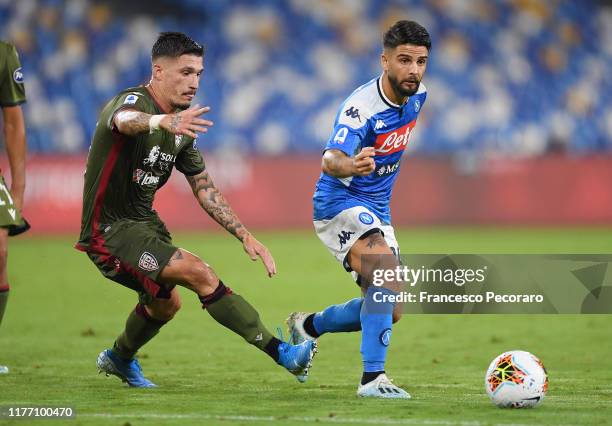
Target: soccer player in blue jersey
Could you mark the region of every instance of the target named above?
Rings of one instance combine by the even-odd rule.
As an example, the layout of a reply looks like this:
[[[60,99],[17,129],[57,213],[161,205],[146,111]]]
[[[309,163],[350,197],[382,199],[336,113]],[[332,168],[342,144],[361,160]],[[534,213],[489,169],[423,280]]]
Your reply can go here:
[[[401,158],[427,95],[426,89],[421,80],[426,69],[431,43],[427,30],[416,22],[403,20],[394,24],[384,35],[383,42],[384,48],[381,56],[382,74],[355,90],[341,106],[335,120],[334,130],[325,148],[322,163],[322,170],[314,195],[314,226],[318,236],[336,258],[356,279],[362,290],[362,296],[315,313],[293,312],[287,321],[291,338],[294,343],[316,339],[325,333],[362,331],[361,351],[363,363],[363,375],[357,390],[357,396],[368,397],[410,399],[408,392],[393,384],[385,373],[385,359],[391,335],[392,324],[401,318],[401,306],[388,302],[380,302],[380,294],[374,299],[375,292],[392,294],[399,289],[397,281],[381,287],[370,286],[372,266],[367,259],[378,259],[376,267],[393,269],[399,265],[399,249],[391,222],[389,205],[393,186],[399,172]]]

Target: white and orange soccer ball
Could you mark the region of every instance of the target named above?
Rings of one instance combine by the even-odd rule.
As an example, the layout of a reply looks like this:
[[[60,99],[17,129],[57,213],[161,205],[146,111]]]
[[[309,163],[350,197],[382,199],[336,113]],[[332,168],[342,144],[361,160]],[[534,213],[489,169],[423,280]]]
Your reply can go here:
[[[548,379],[546,370],[540,360],[530,352],[516,350],[502,353],[491,362],[485,377],[485,387],[488,395],[493,403],[499,407],[506,408],[524,408],[535,407],[543,400],[548,388]]]

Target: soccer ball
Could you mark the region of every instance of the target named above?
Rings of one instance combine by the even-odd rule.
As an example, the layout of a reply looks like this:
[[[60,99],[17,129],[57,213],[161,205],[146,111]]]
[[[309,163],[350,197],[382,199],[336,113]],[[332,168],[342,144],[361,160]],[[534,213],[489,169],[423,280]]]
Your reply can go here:
[[[528,352],[516,350],[502,353],[491,362],[485,377],[485,387],[488,395],[493,403],[499,407],[506,408],[527,408],[534,407],[542,401],[548,388],[548,379],[546,370],[540,360],[535,356]]]

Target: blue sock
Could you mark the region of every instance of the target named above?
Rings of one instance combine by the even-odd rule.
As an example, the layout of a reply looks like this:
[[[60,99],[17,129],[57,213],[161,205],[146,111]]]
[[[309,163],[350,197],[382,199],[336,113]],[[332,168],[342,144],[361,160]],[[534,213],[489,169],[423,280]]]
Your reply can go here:
[[[321,312],[315,313],[313,320],[313,326],[318,335],[326,333],[359,331],[361,329],[360,314],[363,298],[355,298],[343,304],[334,305],[330,306]]]
[[[375,301],[380,299],[381,294],[395,294],[386,288],[381,287],[369,286],[360,314],[360,318],[362,329],[362,336],[361,351],[364,369],[364,372],[371,372],[384,371],[387,351],[391,336],[392,316],[394,304],[389,302]]]

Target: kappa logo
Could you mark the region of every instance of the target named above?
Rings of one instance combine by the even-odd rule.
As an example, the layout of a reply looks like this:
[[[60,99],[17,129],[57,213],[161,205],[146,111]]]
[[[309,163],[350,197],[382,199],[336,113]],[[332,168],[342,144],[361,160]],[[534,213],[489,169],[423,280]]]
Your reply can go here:
[[[356,108],[352,106],[350,108],[345,111],[345,115],[352,118],[356,118],[361,122],[360,114],[359,113],[359,109]]]
[[[340,235],[339,233],[338,236],[340,245],[340,249],[350,240],[351,236],[351,235],[355,234],[355,232],[349,231],[341,231]]]
[[[160,152],[160,146],[156,144],[151,150],[148,155],[148,156],[143,162],[144,165],[153,166],[157,160],[159,156]]]
[[[141,256],[138,264],[140,268],[146,271],[154,271],[158,269],[159,267],[157,260],[152,254],[148,252],[144,252]]]
[[[20,68],[15,69],[13,73],[13,79],[16,83],[21,84],[23,84],[24,78],[24,77],[21,66]]]
[[[377,130],[382,128],[385,127],[386,127],[386,122],[385,124],[383,120],[377,120],[375,125],[375,129]]]
[[[264,334],[260,333],[255,337],[254,341],[255,340],[256,342],[264,340],[263,339],[263,335]]]

